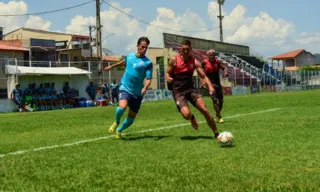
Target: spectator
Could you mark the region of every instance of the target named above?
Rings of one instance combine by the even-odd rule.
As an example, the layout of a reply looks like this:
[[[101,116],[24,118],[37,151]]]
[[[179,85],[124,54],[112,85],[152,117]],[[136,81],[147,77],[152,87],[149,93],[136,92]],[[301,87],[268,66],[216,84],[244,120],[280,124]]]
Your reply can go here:
[[[37,92],[34,92],[32,97],[33,103],[36,105],[34,107],[36,111],[40,111],[41,102],[40,99],[40,94],[39,96]]]
[[[65,92],[70,92],[70,88],[68,82],[65,82],[65,84],[63,88],[64,95],[65,94],[67,93]]]
[[[33,95],[37,92],[36,85],[34,82],[31,87],[32,87],[32,95]]]
[[[18,106],[19,107],[19,111],[21,112],[23,111],[22,98],[22,89],[21,91],[20,86],[18,82],[17,84],[16,82],[15,87],[12,92],[11,95],[11,100],[15,102]]]
[[[96,93],[96,89],[94,85],[93,86],[93,82],[90,82],[90,84],[87,88],[86,90],[92,101],[93,101],[94,105],[96,105],[95,99]]]
[[[32,84],[30,84],[29,83],[28,88],[24,89],[24,95],[28,95],[29,92],[32,92]]]
[[[114,105],[119,102],[118,97],[119,89],[119,85],[117,84],[115,79],[114,78],[113,83],[110,84],[111,93],[112,97],[112,101],[113,105]],[[115,101],[116,99],[116,103]]]
[[[50,85],[49,83],[45,83],[45,87],[44,90],[48,97],[48,95],[49,95],[51,90]]]
[[[56,91],[55,88],[55,83],[53,82],[52,81],[50,91],[54,93]]]
[[[102,89],[103,93],[103,94],[105,98],[107,101],[108,103],[109,101],[109,93],[110,91],[109,86],[105,81],[103,85],[103,91]]]
[[[37,90],[38,95],[39,95],[43,92],[44,92],[43,84],[40,84],[40,86]]]

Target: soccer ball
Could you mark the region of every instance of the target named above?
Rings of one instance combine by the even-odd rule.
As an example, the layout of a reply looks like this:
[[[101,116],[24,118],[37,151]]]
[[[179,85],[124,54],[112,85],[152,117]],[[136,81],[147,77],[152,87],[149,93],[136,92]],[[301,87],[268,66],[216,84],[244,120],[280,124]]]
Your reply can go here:
[[[229,132],[225,131],[221,133],[220,133],[218,137],[217,138],[218,141],[220,145],[224,147],[228,147],[233,146],[234,142],[234,140],[233,135]]]

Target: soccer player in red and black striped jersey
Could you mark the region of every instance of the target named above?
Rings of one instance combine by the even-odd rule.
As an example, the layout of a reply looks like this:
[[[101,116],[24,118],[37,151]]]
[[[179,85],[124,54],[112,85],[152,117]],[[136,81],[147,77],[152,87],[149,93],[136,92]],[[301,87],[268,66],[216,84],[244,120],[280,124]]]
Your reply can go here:
[[[215,51],[211,49],[207,53],[208,59],[205,59],[202,63],[202,67],[206,75],[210,80],[211,84],[213,85],[215,90],[215,94],[211,95],[211,98],[213,102],[213,106],[216,112],[216,116],[218,117],[219,121],[219,123],[223,123],[224,121],[221,114],[222,109],[223,105],[223,94],[222,85],[221,85],[219,72],[222,70],[224,71],[224,76],[226,77],[228,76],[227,67],[224,67],[222,61],[218,59],[215,55]],[[202,82],[202,86],[203,85],[207,84],[203,81]]]
[[[213,117],[210,113],[202,97],[197,89],[193,85],[192,77],[195,70],[197,70],[199,76],[207,83],[209,90],[210,94],[214,94],[214,89],[210,81],[206,76],[203,70],[200,62],[191,56],[192,47],[191,46],[191,42],[188,40],[183,40],[181,47],[181,54],[178,54],[170,59],[167,69],[166,75],[166,79],[168,83],[168,88],[172,91],[175,102],[179,111],[186,120],[190,120],[192,127],[196,130],[198,130],[198,124],[194,115],[190,110],[188,103],[189,102],[193,105],[202,113],[215,135],[215,138],[217,138],[219,134]]]

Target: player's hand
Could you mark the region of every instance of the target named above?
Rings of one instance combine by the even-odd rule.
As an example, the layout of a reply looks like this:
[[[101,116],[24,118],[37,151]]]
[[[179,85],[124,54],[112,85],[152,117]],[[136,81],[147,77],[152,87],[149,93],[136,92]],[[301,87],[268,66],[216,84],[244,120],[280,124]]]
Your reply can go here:
[[[209,93],[210,95],[214,95],[215,93],[215,89],[211,87],[210,89],[209,87]]]
[[[228,77],[228,72],[225,72],[224,75],[226,77]]]
[[[109,66],[104,68],[105,71],[108,71],[113,67]]]
[[[144,88],[143,88],[141,92],[142,96],[144,96],[145,95],[147,90]]]
[[[168,77],[166,78],[167,82],[172,83],[174,79],[172,77]]]

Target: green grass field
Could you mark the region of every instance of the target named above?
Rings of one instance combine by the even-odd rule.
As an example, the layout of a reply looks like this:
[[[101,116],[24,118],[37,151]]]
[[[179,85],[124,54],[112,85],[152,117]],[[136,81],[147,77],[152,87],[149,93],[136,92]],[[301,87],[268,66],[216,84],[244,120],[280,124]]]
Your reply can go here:
[[[219,126],[220,131],[231,131],[235,138],[235,148],[221,148],[216,140],[212,139],[212,132],[204,122],[198,131],[194,131],[180,115],[177,111],[173,101],[163,101],[144,103],[134,125],[127,130],[123,140],[116,140],[107,133],[109,125],[113,122],[115,107],[101,107],[33,113],[20,113],[0,114],[0,191],[320,191],[320,91],[269,93],[244,96],[234,96],[226,97],[223,112],[225,123]],[[199,122],[205,119],[192,107]],[[213,112],[210,100],[205,98],[209,108]]]

